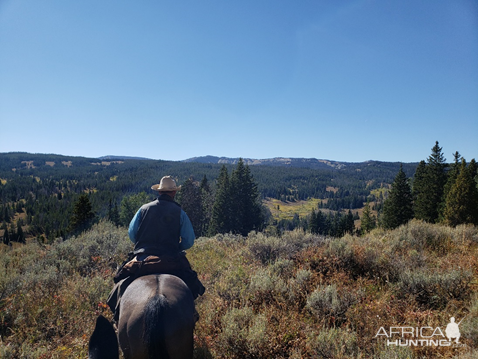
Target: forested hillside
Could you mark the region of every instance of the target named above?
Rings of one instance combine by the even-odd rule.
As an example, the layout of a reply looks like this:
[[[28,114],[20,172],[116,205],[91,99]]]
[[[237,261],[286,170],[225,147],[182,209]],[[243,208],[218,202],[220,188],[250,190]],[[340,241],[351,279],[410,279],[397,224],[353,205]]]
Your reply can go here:
[[[0,236],[8,232],[9,240],[23,241],[24,237],[37,237],[43,240],[51,240],[72,232],[70,220],[81,194],[87,194],[92,207],[92,213],[99,219],[121,211],[122,207],[131,202],[131,197],[144,193],[141,199],[153,198],[154,194],[148,189],[164,175],[172,175],[181,185],[191,178],[198,182],[206,178],[214,195],[216,188],[216,181],[223,165],[230,171],[234,170],[234,165],[115,158],[111,160],[43,154],[15,153],[1,153],[0,161]],[[254,165],[248,166],[261,199],[273,198],[285,201],[297,201],[312,198],[323,199],[322,207],[334,210],[361,208],[371,195],[384,193],[379,188],[388,188],[399,168],[400,163],[372,162],[365,162],[321,169],[298,167]],[[416,164],[403,164],[404,171],[411,177],[414,173]]]

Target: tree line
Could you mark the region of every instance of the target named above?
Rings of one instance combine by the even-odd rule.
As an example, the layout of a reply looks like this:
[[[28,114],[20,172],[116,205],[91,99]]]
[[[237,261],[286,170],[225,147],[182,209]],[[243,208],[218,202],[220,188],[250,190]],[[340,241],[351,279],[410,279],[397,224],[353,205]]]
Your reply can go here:
[[[381,197],[377,198],[373,195],[365,196],[360,228],[355,228],[353,219],[358,219],[356,214],[339,212],[326,214],[320,210],[325,207],[320,204],[318,212],[314,209],[307,219],[300,220],[297,216],[285,225],[289,229],[301,227],[315,233],[339,237],[346,233],[364,234],[379,226],[386,229],[393,229],[415,218],[430,223],[441,223],[454,227],[460,224],[471,224],[478,225],[478,167],[474,158],[468,163],[458,152],[454,152],[454,162],[448,165],[437,140],[427,161],[420,161],[413,177],[407,177],[402,165],[395,177],[385,198]],[[377,216],[373,215],[372,206],[379,212]],[[376,201],[375,205],[371,206],[371,200]]]
[[[250,230],[261,230],[268,226],[275,226],[278,232],[299,227],[323,234],[336,235],[352,231],[350,218],[358,219],[356,209],[365,206],[361,220],[361,231],[367,231],[377,225],[392,228],[406,219],[415,218],[454,225],[461,223],[476,223],[475,205],[476,187],[471,185],[476,177],[476,164],[474,160],[468,163],[456,152],[454,164],[447,165],[437,142],[429,159],[418,164],[402,164],[371,161],[359,164],[349,164],[342,168],[319,169],[264,166],[248,166],[241,160],[235,165],[223,165],[145,160],[126,160],[104,165],[93,163],[96,159],[46,155],[17,154],[0,154],[0,228],[3,232],[4,242],[15,240],[21,241],[27,236],[48,241],[73,234],[84,225],[74,217],[77,205],[87,199],[92,208],[87,222],[91,223],[101,218],[108,218],[117,225],[127,225],[139,206],[153,199],[154,194],[143,191],[158,179],[158,174],[174,174],[178,182],[184,186],[178,199],[191,217],[198,236],[230,232],[244,234]],[[289,201],[317,198],[323,199],[315,212],[308,217],[272,222],[268,210],[259,204],[266,197]],[[383,189],[387,187],[392,184],[387,196]],[[372,214],[373,210],[379,210],[377,219]],[[53,167],[45,163],[58,163]]]
[[[253,230],[261,231],[264,226],[264,210],[262,206],[256,184],[248,166],[240,159],[230,175],[225,165],[221,168],[219,176],[213,190],[210,186],[206,175],[199,183],[191,176],[183,185],[176,198],[191,221],[196,236],[212,236],[219,233],[229,233],[246,235]],[[110,203],[107,217],[114,223],[118,225],[128,226],[131,219],[142,204],[146,203],[153,198],[142,191],[141,193],[124,197],[119,207]],[[71,220],[71,230],[82,230],[94,221],[94,215],[87,194],[82,194],[76,203]]]
[[[413,178],[407,178],[401,166],[392,184],[387,198],[384,203],[383,210],[378,221],[381,226],[388,229],[396,228],[414,218],[431,223],[442,223],[454,227],[460,224],[468,223],[478,225],[478,167],[474,158],[467,164],[466,160],[456,151],[454,155],[454,161],[450,166],[447,163],[437,140],[427,161],[422,160],[419,164]],[[373,221],[368,212],[366,219],[367,229],[371,229],[369,223]]]

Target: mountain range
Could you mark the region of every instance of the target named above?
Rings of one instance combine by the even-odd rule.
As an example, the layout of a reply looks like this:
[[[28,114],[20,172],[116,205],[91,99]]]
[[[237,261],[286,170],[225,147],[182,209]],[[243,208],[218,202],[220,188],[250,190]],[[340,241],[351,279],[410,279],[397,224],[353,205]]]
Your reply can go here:
[[[317,169],[328,169],[332,168],[337,169],[342,169],[351,166],[364,165],[376,163],[382,163],[378,161],[367,161],[359,163],[335,161],[312,158],[301,158],[279,157],[274,157],[276,158],[262,159],[243,158],[244,163],[248,165],[261,165],[270,166],[293,167],[299,167]],[[206,156],[193,157],[179,162],[193,163],[214,164],[237,164],[240,158],[220,157],[210,155]],[[125,159],[152,160],[147,158],[120,156],[113,156],[109,155],[98,158],[104,160],[118,160]]]
[[[316,169],[333,167],[331,168],[341,169],[349,164],[346,162],[342,162],[325,160],[313,158],[300,158],[278,157],[267,159],[259,159],[243,158],[244,163],[248,165],[260,165],[294,167],[303,167]],[[236,164],[239,160],[239,158],[232,158],[212,156],[203,156],[201,157],[194,157],[183,161],[186,162],[209,163],[224,164]]]

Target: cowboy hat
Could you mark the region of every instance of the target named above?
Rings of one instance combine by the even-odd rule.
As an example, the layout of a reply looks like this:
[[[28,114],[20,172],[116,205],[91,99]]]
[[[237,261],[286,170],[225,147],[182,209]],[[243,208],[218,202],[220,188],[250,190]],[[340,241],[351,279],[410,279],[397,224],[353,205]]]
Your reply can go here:
[[[163,176],[165,177],[161,178],[160,183],[154,185],[150,188],[153,190],[165,192],[178,191],[181,189],[181,186],[176,186],[176,182],[170,177],[172,176]]]

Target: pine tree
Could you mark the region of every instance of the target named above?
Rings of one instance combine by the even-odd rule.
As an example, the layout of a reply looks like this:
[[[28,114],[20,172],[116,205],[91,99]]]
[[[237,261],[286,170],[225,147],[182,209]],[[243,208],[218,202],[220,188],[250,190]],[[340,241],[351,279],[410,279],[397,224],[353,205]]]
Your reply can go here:
[[[441,201],[439,212],[439,222],[446,222],[444,212],[445,212],[446,202],[449,193],[451,189],[455,183],[460,171],[461,166],[462,158],[457,150],[454,154],[454,163],[450,165],[450,169],[447,173],[447,180],[444,186],[442,203]]]
[[[344,216],[344,233],[346,233],[353,234],[355,230],[354,218],[352,213],[350,209],[349,209],[347,213],[348,214]]]
[[[92,206],[90,202],[89,198],[87,194],[81,194],[76,202],[74,206],[73,214],[70,220],[70,231],[80,231],[86,229],[91,223],[95,216],[95,215],[92,211]]]
[[[368,200],[365,205],[361,221],[361,227],[360,231],[362,235],[367,233],[369,232],[376,227],[376,219],[374,215],[372,213],[370,207],[370,203]]]
[[[217,188],[214,202],[211,213],[211,220],[209,228],[210,235],[214,235],[218,233],[227,233],[231,231],[231,212],[230,191],[229,174],[224,164],[221,168],[219,176],[217,180]]]
[[[412,195],[409,183],[401,164],[399,171],[393,183],[387,199],[384,204],[382,223],[383,227],[388,229],[392,229],[406,223],[413,218]]]
[[[310,214],[309,224],[308,228],[311,233],[316,234],[319,232],[319,228],[318,217],[315,211],[315,209],[312,209],[311,216]]]
[[[199,186],[201,193],[201,199],[203,210],[203,216],[201,224],[201,231],[202,235],[206,235],[209,231],[209,224],[211,220],[211,215],[213,204],[213,198],[209,184],[205,174]]]
[[[249,167],[245,165],[242,159],[240,159],[230,178],[226,167],[222,166],[217,182],[217,187],[216,194],[212,210],[209,232],[211,234],[232,232],[246,236],[251,230],[261,230],[263,222],[262,206],[259,201],[257,186],[253,179]]]
[[[198,237],[203,235],[202,231],[203,215],[203,207],[201,195],[201,190],[198,185],[194,182],[193,178],[189,178],[182,186],[180,193],[180,201],[182,209],[186,212],[192,224],[195,233]]]
[[[326,216],[319,210],[316,215],[317,219],[317,233],[321,235],[327,235],[329,230]]]
[[[478,225],[478,191],[474,177],[476,176],[476,164],[473,160],[467,168],[466,162],[463,158],[458,173],[458,174],[446,197],[446,203],[443,216],[446,224],[454,227],[459,224],[470,223]]]
[[[26,243],[26,240],[25,235],[22,228],[20,220],[18,223],[17,221],[17,226],[16,241],[22,243]]]
[[[3,236],[3,242],[5,245],[9,245],[10,243],[10,238],[9,234],[8,227],[5,221],[3,221],[1,229],[4,231]]]
[[[435,145],[432,149],[432,154],[429,156],[424,172],[422,167],[417,168],[417,172],[420,171],[419,176],[415,178],[414,189],[415,203],[414,202],[415,217],[430,223],[434,223],[438,221],[439,217],[439,213],[443,199],[444,187],[447,179],[445,158],[442,153],[442,149],[437,140]]]
[[[254,182],[249,166],[245,165],[241,157],[238,162],[236,167],[231,176],[231,199],[234,206],[234,214],[232,217],[233,232],[246,236],[250,231],[260,229],[262,222],[262,217],[261,206],[259,202],[257,186]]]
[[[109,220],[117,226],[121,225],[120,224],[120,217],[118,207],[116,201],[115,202],[113,207],[112,201],[110,198],[109,204],[108,215],[107,215]]]

